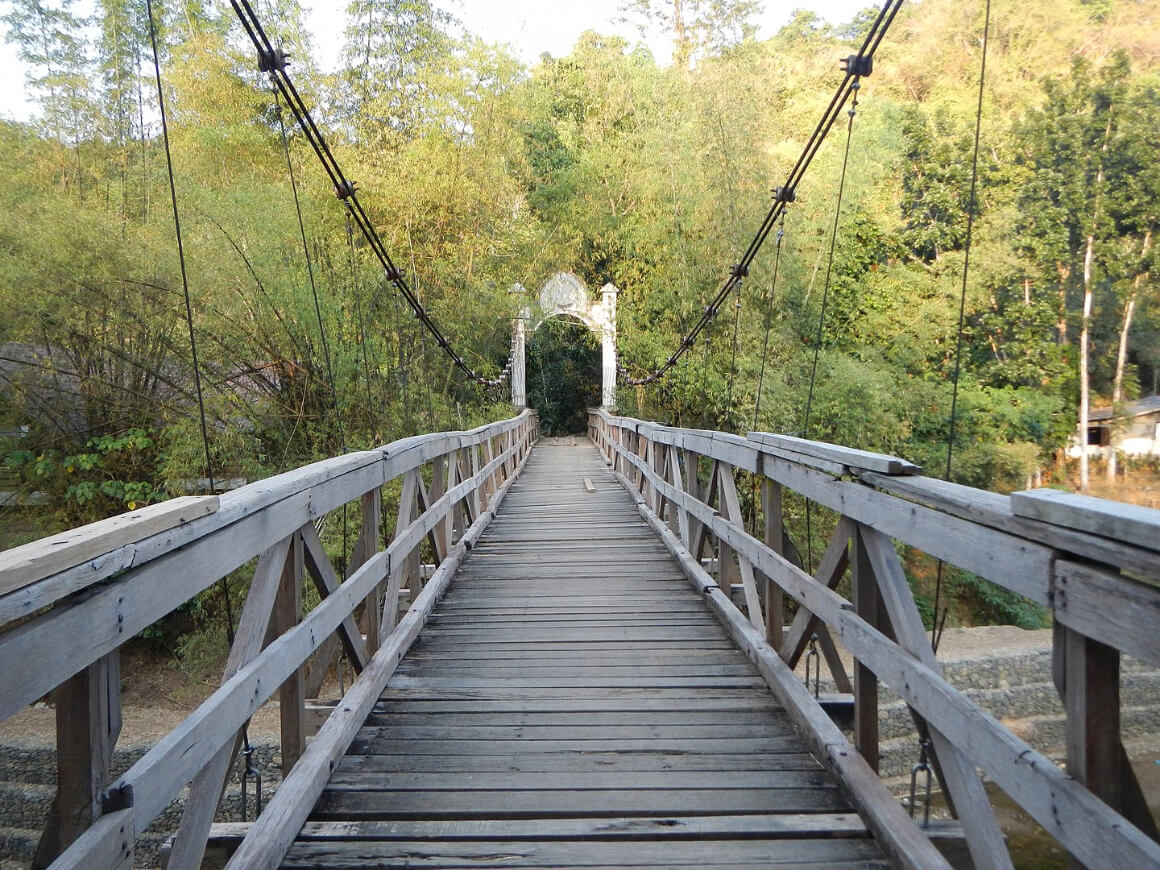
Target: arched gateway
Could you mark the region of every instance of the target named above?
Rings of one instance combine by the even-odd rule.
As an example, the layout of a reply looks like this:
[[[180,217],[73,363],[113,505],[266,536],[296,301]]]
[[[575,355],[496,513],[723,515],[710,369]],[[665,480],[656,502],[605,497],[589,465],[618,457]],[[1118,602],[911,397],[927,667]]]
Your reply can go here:
[[[559,271],[541,286],[536,307],[523,307],[513,325],[511,382],[512,388],[512,404],[519,408],[525,407],[527,402],[525,360],[526,338],[548,319],[565,315],[575,317],[602,337],[602,404],[612,410],[615,406],[616,362],[616,298],[619,291],[613,284],[607,283],[600,290],[600,301],[592,301],[585,283],[573,274]],[[527,291],[517,283],[511,292],[522,294]]]

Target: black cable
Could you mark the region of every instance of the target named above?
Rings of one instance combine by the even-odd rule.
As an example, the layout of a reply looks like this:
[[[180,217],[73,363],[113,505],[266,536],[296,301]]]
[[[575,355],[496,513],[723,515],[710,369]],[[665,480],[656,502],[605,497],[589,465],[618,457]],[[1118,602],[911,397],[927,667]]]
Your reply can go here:
[[[801,433],[801,437],[808,439],[811,411],[823,333],[832,273],[832,268],[845,185],[852,134],[852,127],[856,115],[857,103],[856,95],[859,85],[856,80],[853,86],[855,95],[849,110],[848,134],[843,158],[824,283],[823,295],[818,323],[807,401]],[[806,525],[807,571],[812,574],[812,502],[806,499]]]
[[[626,383],[633,385],[646,384],[662,376],[673,368],[679,358],[693,347],[698,336],[718,310],[743,275],[748,273],[749,267],[788,204],[794,200],[796,188],[852,94],[856,91],[856,80],[872,72],[873,56],[902,4],[902,0],[886,0],[865,38],[857,55],[850,56],[843,61],[845,75],[783,185],[774,190],[774,201],[734,271],[710,302],[698,320],[682,339],[674,353],[658,368],[640,378],[626,377]]]
[[[989,40],[990,0],[986,0],[981,57],[971,172],[971,181],[968,201],[966,233],[964,243],[964,261],[962,273],[953,376],[952,399],[948,431],[947,453],[943,479],[951,482],[953,448],[956,428],[958,388],[961,366],[964,320],[973,226],[977,200],[978,165],[986,67],[986,57]],[[939,608],[942,588],[943,562],[939,560],[936,573],[936,584],[933,610],[931,643],[933,651],[937,652],[941,634],[941,626],[945,623],[946,611],[939,620]]]
[[[822,300],[815,340],[815,345],[807,401],[802,428],[802,437],[808,439],[811,413],[816,377],[832,275],[832,269],[845,186],[852,135],[852,127],[856,115],[857,101],[856,94],[849,110],[848,132],[841,170],[827,262]],[[860,87],[856,82],[854,88]]]
[[[151,0],[146,0],[146,9],[149,25],[159,106],[175,229],[176,240],[184,298],[196,392],[209,488],[211,493],[215,490],[215,485],[198,356],[182,233],[178,208],[171,150],[164,97],[156,32]]]
[[[391,258],[382,240],[358,199],[356,185],[346,176],[285,69],[286,55],[272,44],[248,0],[230,0],[232,6],[258,53],[259,69],[269,73],[276,88],[286,102],[327,174],[339,199],[345,204],[354,222],[383,268],[388,280],[403,297],[423,326],[452,361],[469,379],[484,385],[494,385],[493,381],[476,373],[451,346]]]

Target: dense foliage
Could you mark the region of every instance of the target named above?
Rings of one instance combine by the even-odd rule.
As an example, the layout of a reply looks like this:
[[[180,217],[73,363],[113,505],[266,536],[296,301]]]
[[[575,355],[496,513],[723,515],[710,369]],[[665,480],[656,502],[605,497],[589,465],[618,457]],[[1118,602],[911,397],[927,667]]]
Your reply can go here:
[[[1011,489],[1054,462],[1075,427],[1082,392],[1096,405],[1156,391],[1160,359],[1154,236],[1160,216],[1160,175],[1153,134],[1160,107],[1158,0],[1040,0],[997,8],[992,22],[962,359],[956,357],[983,5],[969,0],[922,0],[903,9],[860,92],[833,261],[828,260],[845,129],[835,130],[735,302],[671,375],[653,386],[620,390],[623,411],[689,426],[784,431],[908,456],[941,473],[947,456],[953,372],[960,369],[952,476],[968,484]],[[633,374],[663,363],[738,258],[838,81],[837,58],[851,53],[870,13],[840,28],[800,12],[771,40],[754,40],[754,3],[625,3],[625,13],[673,35],[675,64],[661,67],[644,47],[589,31],[568,54],[525,68],[504,49],[476,40],[429,0],[352,1],[341,70],[320,74],[295,0],[272,0],[259,8],[292,56],[292,71],[397,263],[457,349],[487,377],[501,372],[519,299],[508,288],[537,286],[557,269],[620,287],[620,357]],[[41,113],[35,123],[0,122],[0,428],[9,433],[10,470],[53,498],[67,523],[194,488],[206,476],[143,0],[97,0],[93,20],[80,20],[70,0],[8,0],[3,5],[11,46],[26,60]],[[466,426],[505,414],[503,390],[486,393],[464,383],[398,300],[358,237],[352,237],[312,153],[285,118],[226,4],[157,4],[179,205],[216,475],[260,476],[317,457],[419,431]],[[590,360],[560,329],[534,345],[539,373],[583,370]],[[308,263],[297,221],[294,184],[301,199]]]

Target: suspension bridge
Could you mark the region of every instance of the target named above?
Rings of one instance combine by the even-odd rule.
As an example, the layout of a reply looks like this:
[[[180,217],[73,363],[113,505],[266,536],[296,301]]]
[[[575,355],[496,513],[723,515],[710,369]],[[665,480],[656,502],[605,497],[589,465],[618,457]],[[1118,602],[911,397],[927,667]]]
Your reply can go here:
[[[633,378],[615,360],[616,287],[606,286],[599,308],[576,295],[541,297],[547,317],[574,309],[604,335],[603,407],[589,411],[587,438],[544,443],[531,410],[470,431],[428,433],[320,462],[222,494],[175,499],[17,548],[0,557],[0,721],[51,693],[57,716],[57,787],[34,864],[59,868],[130,868],[141,833],[180,796],[185,810],[165,856],[169,868],[444,867],[1012,867],[983,779],[996,784],[1066,850],[1075,866],[1160,867],[1160,833],[1120,739],[1120,656],[1160,666],[1160,515],[1154,511],[1052,491],[997,495],[925,476],[905,459],[785,435],[684,429],[614,415],[615,379],[643,386],[671,370],[737,290],[831,127],[852,106],[900,2],[885,4],[743,257],[665,363]],[[897,553],[907,545],[1050,609],[1054,627],[1054,682],[1066,710],[1067,760],[1064,770],[944,679]],[[114,774],[111,761],[121,727],[120,649],[137,634],[247,563],[254,572],[219,689],[126,771]],[[231,0],[266,72],[321,162],[344,208],[400,295],[451,363],[472,381],[498,385],[470,367],[439,329],[390,256],[247,0]],[[936,780],[956,821],[934,822],[906,810],[878,776],[880,682],[907,702],[922,741],[918,772]],[[251,717],[276,697],[284,779],[253,821],[219,823],[219,804]],[[803,565],[786,533],[784,499],[792,492],[838,517],[821,560]],[[327,517],[355,513],[361,532],[337,570],[318,533]],[[805,655],[824,657],[839,695],[822,698],[793,673]],[[342,697],[325,706],[317,696],[339,654],[358,674]],[[522,405],[522,320],[508,367],[517,409]],[[306,583],[321,603],[304,607]]]
[[[199,867],[205,853],[230,867],[573,866],[1012,866],[979,772],[998,785],[1084,866],[1160,865],[1155,825],[1120,742],[1118,688],[1120,654],[1160,664],[1158,512],[1051,491],[1001,496],[929,478],[899,458],[764,433],[745,436],[675,428],[612,415],[602,408],[590,414],[590,439],[539,444],[532,412],[467,432],[436,433],[325,461],[220,495],[167,502],[9,552],[0,563],[0,718],[53,692],[59,724],[58,793],[40,847],[44,866],[130,868],[137,836],[191,783],[167,866]],[[911,545],[1052,609],[1056,682],[1067,712],[1066,772],[942,679],[897,554],[895,542]],[[257,561],[221,688],[126,772],[112,777],[109,765],[120,727],[118,650],[135,634],[239,566]],[[928,742],[932,768],[959,821],[926,825],[909,815],[877,776],[879,680],[905,699]],[[247,720],[273,695],[279,700],[284,781],[254,821],[213,825],[219,801]],[[827,549],[811,574],[786,553],[781,504],[792,490],[841,515]],[[317,522],[359,504],[362,530],[342,582],[319,541]],[[313,735],[308,703],[340,646],[359,675]],[[845,698],[818,699],[793,672],[811,637],[819,638]],[[747,526],[738,494],[749,482],[760,488],[761,528]],[[316,587],[322,603],[303,614],[302,583]],[[840,644],[856,659],[852,675],[829,653]],[[434,553],[434,571],[421,570],[422,552]],[[852,601],[836,590],[849,574]]]

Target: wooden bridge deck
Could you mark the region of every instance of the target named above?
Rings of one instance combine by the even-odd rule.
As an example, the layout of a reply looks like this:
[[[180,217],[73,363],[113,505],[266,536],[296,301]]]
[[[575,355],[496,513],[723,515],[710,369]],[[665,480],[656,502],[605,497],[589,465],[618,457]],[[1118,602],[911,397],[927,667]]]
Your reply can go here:
[[[882,853],[829,775],[806,750],[754,667],[734,646],[586,439],[576,447],[540,445],[341,762],[284,862],[283,867],[459,867],[886,866]]]

